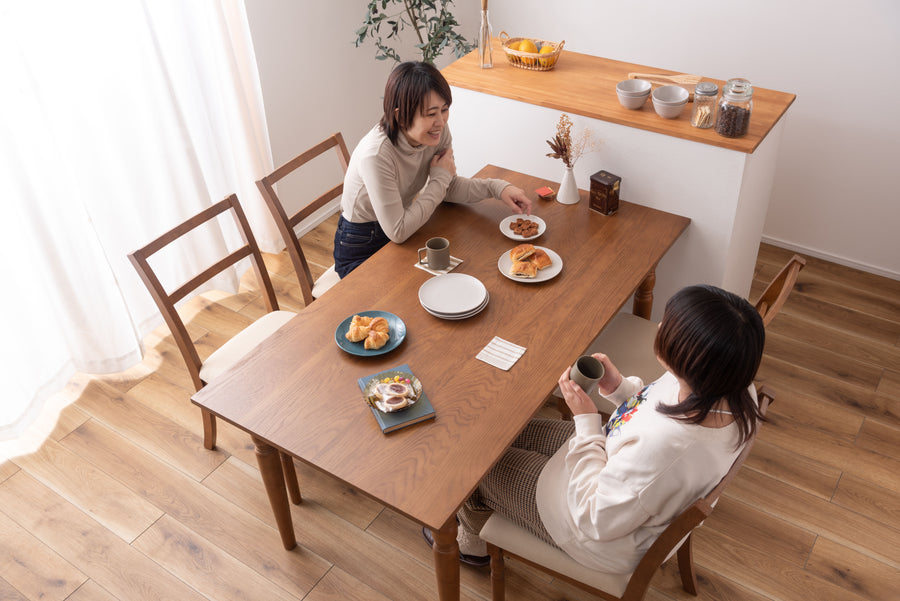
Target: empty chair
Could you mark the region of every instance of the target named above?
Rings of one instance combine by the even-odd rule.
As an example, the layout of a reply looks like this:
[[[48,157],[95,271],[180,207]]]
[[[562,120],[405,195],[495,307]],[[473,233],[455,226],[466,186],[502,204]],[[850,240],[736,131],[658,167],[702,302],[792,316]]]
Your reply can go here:
[[[129,258],[149,291],[170,330],[186,364],[196,390],[200,389],[238,361],[249,351],[292,318],[296,313],[279,310],[273,287],[258,247],[236,195],[232,194],[170,230],[148,244],[130,254]],[[175,305],[205,283],[245,258],[249,259],[258,282],[268,312],[241,331],[202,361]],[[243,239],[243,245],[190,279],[171,292],[167,291],[147,260],[156,253],[200,226],[218,218],[229,212],[234,218]],[[208,449],[214,449],[216,444],[216,417],[202,409],[204,445]],[[299,489],[292,459],[284,454],[282,458],[288,488],[295,503],[300,502]]]
[[[343,180],[315,199],[304,203],[294,214],[288,215],[284,205],[275,190],[275,184],[313,159],[334,148],[342,169],[342,173],[346,172],[350,157],[341,134],[337,132],[315,146],[297,156],[257,182],[258,187],[278,227],[299,280],[304,302],[308,305],[340,280],[332,265],[315,282],[294,228],[311,214],[342,194],[343,190]]]
[[[656,358],[653,347],[658,327],[658,323],[627,313],[619,313],[592,343],[584,354],[603,353],[607,354],[623,374],[639,376],[645,383],[653,382],[663,374],[665,370]],[[800,271],[806,265],[806,260],[798,255],[794,255],[770,283],[754,305],[762,317],[764,325],[768,326],[783,306],[796,282]],[[607,413],[614,408],[599,393],[597,388],[593,388],[589,395],[602,413]],[[557,407],[564,417],[570,418],[570,413],[557,387],[553,393],[557,400]]]
[[[653,576],[659,567],[676,552],[683,587],[686,592],[696,595],[696,577],[692,561],[692,531],[710,515],[723,490],[740,469],[751,450],[756,438],[756,433],[747,442],[727,473],[710,493],[696,501],[675,518],[650,547],[632,574],[613,574],[598,572],[582,565],[560,550],[543,542],[496,512],[489,519],[479,534],[486,542],[491,561],[492,601],[504,601],[505,595],[504,557],[512,557],[607,600],[620,601],[638,601],[643,598]],[[763,386],[758,393],[760,411],[765,414],[775,396]]]

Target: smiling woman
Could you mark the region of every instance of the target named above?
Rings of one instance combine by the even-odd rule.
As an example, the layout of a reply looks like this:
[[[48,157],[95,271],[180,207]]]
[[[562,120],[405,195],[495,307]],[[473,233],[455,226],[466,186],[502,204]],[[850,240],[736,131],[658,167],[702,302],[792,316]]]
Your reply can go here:
[[[240,196],[259,238],[278,239],[261,202],[253,208],[255,175],[272,169],[261,96],[243,3],[233,0],[178,3],[125,0],[118,2],[53,3],[50,16],[46,2],[4,4],[0,12],[0,77],[5,83],[0,121],[0,191],[4,208],[0,226],[0,251],[7,260],[2,280],[14,293],[0,295],[0,310],[7,319],[0,348],[0,376],[6,385],[0,407],[0,440],[17,436],[40,412],[45,399],[61,388],[74,372],[103,373],[121,371],[140,361],[142,337],[162,320],[126,257],[134,248],[234,191]],[[161,267],[175,281],[185,260],[204,261],[204,251],[237,240],[237,231],[221,230]],[[233,275],[216,284],[233,291],[238,279]]]
[[[353,153],[345,176],[340,217],[334,240],[335,269],[342,278],[391,240],[401,244],[428,220],[441,202],[472,203],[491,197],[502,200],[515,213],[530,213],[531,202],[520,188],[498,179],[471,179],[457,176],[448,121],[452,98],[450,88],[440,71],[428,62],[405,62],[397,66],[389,76],[385,89],[381,121],[360,141]]]

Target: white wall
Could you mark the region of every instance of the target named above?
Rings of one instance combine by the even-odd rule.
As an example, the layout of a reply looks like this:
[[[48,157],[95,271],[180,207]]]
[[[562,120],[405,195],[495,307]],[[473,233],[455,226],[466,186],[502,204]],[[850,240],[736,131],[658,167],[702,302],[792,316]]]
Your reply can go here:
[[[892,172],[900,154],[900,2],[893,0],[857,0],[853,3],[815,0],[756,0],[750,3],[721,0],[490,0],[493,32],[565,41],[568,50],[721,79],[743,75],[759,86],[798,94],[787,117],[764,235],[771,242],[900,280],[900,194]],[[392,64],[375,61],[372,45],[356,49],[352,43],[365,11],[364,3],[246,0],[262,81],[275,161],[277,165],[336,129],[342,130],[351,149],[378,117],[384,82]],[[472,39],[479,19],[479,2],[457,0],[455,14],[462,24],[461,33]],[[545,153],[543,139],[535,142],[535,152]],[[437,62],[443,67],[453,57]]]

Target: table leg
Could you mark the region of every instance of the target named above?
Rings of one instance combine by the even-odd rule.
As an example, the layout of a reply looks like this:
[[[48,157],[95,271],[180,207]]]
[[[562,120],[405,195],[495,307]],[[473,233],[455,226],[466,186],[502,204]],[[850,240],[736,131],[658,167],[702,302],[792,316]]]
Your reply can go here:
[[[263,481],[275,518],[278,529],[285,549],[290,550],[296,547],[296,542],[284,476],[279,451],[261,439],[252,437],[255,446],[257,460]]]
[[[649,320],[651,315],[653,302],[653,290],[656,278],[655,274],[655,270],[651,270],[640,284],[634,296],[633,305],[633,314]]]
[[[441,529],[433,532],[434,545],[433,550],[436,577],[440,601],[458,601],[460,597],[460,582],[459,549],[457,541],[457,522],[454,514]]]

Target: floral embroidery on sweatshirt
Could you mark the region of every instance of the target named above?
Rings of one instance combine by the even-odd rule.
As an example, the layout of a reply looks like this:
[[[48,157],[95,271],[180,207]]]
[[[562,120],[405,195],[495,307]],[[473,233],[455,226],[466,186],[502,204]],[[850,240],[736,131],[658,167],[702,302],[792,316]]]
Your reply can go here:
[[[617,409],[610,417],[605,427],[607,437],[616,436],[621,426],[630,421],[642,403],[647,399],[649,390],[653,384],[651,383],[645,387],[639,392],[620,405]]]

